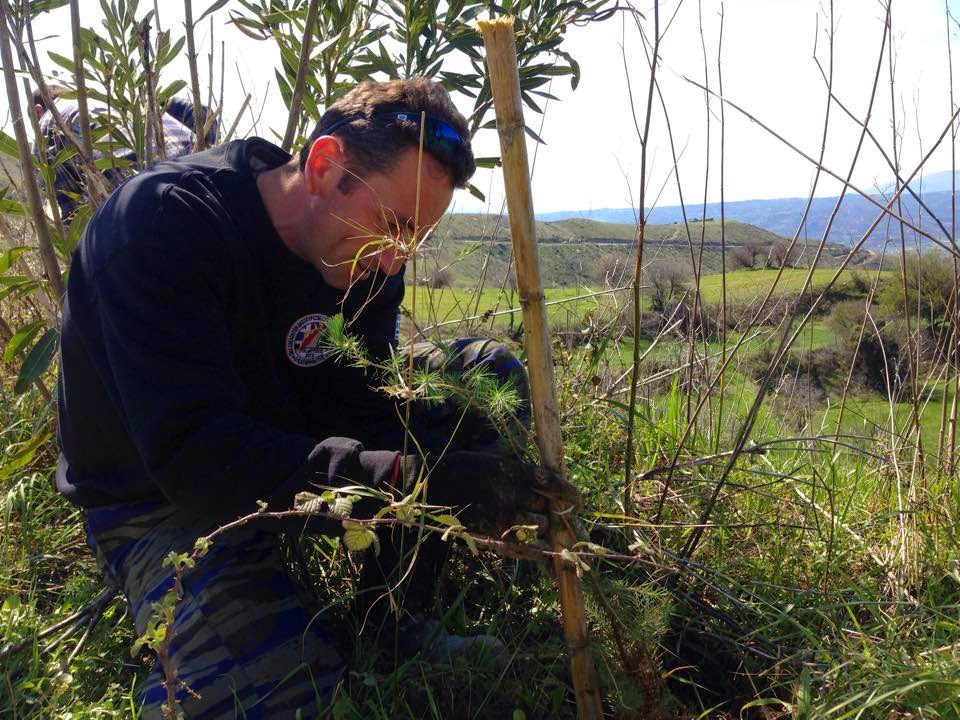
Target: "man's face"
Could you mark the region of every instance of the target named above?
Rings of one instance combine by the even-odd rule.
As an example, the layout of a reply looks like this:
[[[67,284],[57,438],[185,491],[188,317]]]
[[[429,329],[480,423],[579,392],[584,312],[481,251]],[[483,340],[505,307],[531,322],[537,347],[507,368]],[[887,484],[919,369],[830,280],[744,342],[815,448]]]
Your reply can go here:
[[[402,152],[396,165],[386,172],[369,175],[362,180],[353,179],[346,194],[336,190],[328,211],[333,221],[326,225],[333,230],[323,233],[324,237],[312,237],[305,249],[308,258],[321,273],[329,286],[343,289],[379,270],[388,275],[398,274],[413,247],[440,219],[451,201],[454,189],[451,177],[444,167],[428,153],[423,153],[420,173],[419,212],[417,206],[418,165],[421,161],[416,148],[411,147]]]

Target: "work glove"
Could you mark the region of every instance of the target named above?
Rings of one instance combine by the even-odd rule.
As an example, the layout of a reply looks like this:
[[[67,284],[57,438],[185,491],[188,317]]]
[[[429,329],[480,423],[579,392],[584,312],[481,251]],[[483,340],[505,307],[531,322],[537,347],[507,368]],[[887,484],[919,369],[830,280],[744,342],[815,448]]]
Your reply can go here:
[[[419,483],[425,483],[425,495],[417,499],[430,505],[449,507],[467,529],[479,533],[499,535],[517,525],[534,526],[538,532],[545,531],[551,502],[563,509],[579,505],[579,494],[574,486],[542,467],[500,454],[468,451],[451,451],[438,456],[403,455],[395,451],[368,451],[356,440],[332,437],[318,444],[312,451],[304,468],[286,486],[271,507],[288,508],[294,493],[300,492],[295,508],[321,509],[319,504],[304,498],[303,490],[315,496],[320,487],[361,485],[393,493],[410,494]],[[353,517],[370,517],[375,512],[369,499],[365,499],[353,507]],[[318,519],[309,530],[324,532],[331,521]]]
[[[438,457],[411,455],[401,456],[398,461],[398,481],[406,492],[412,491],[418,482],[426,481],[425,503],[449,507],[468,530],[498,535],[516,526],[535,526],[539,533],[545,532],[551,502],[563,508],[579,505],[579,494],[575,487],[545,468],[510,457],[491,453],[453,450]]]

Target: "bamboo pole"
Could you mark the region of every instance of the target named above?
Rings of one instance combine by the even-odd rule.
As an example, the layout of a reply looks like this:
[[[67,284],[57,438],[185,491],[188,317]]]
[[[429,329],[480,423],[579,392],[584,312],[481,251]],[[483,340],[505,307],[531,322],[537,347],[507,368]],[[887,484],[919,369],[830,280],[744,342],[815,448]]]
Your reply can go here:
[[[566,471],[545,306],[540,276],[519,81],[512,17],[478,22],[487,51],[487,63],[499,134],[510,228],[515,256],[515,268],[524,324],[524,344],[527,357],[537,441],[544,466],[558,475],[565,476]],[[565,638],[570,655],[571,671],[580,720],[599,720],[603,715],[599,684],[591,653],[582,589],[575,567],[558,554],[553,561],[559,589]],[[570,509],[556,507],[551,519],[550,540],[557,553],[570,548],[577,540],[567,515],[560,512]]]
[[[150,165],[155,158],[166,159],[166,150],[163,130],[162,113],[157,103],[155,90],[156,78],[151,61],[150,26],[149,19],[144,19],[139,25],[138,37],[143,65],[146,97],[146,115],[147,125],[144,167]],[[150,141],[153,137],[155,152],[151,151]]]
[[[60,113],[43,76],[33,34],[31,17],[28,13],[25,18],[25,28],[27,36],[27,44],[14,37],[10,38],[21,64],[28,72],[44,99],[47,113],[49,112],[58,132],[77,150],[77,159],[84,169],[84,187],[91,204],[95,207],[100,205],[112,190],[96,166],[94,158],[86,153],[82,140],[74,131],[73,124],[67,123]]]

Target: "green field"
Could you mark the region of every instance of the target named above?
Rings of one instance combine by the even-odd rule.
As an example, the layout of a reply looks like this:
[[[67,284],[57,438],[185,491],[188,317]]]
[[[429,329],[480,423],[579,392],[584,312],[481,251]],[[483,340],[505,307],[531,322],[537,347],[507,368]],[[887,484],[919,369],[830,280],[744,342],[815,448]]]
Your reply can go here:
[[[418,327],[430,334],[447,336],[480,333],[502,334],[522,321],[517,292],[487,288],[478,293],[459,288],[430,289],[422,287],[416,289]],[[548,306],[548,321],[553,329],[576,335],[593,324],[611,320],[629,306],[629,289],[595,297],[579,298],[599,290],[597,286],[546,288]],[[725,377],[725,408],[732,429],[737,418],[745,413],[756,394],[756,383],[742,372],[745,364],[752,367],[761,350],[772,351],[781,339],[782,327],[757,326],[746,332],[728,331],[726,349],[729,354],[742,341]],[[764,411],[760,429],[802,422],[831,433],[835,430],[842,379],[836,378],[831,382],[819,411],[805,407],[806,396],[799,390],[784,391],[783,380],[772,390],[770,408]],[[847,399],[841,430],[872,444],[873,439],[890,431],[890,405],[883,397],[852,391]],[[652,338],[641,337],[639,344],[648,373],[641,371],[641,377],[667,367],[682,367],[690,353],[689,342],[672,334],[660,339],[651,352]],[[775,270],[744,270],[727,273],[728,302],[746,304],[768,291],[777,274]],[[825,316],[810,321],[791,349],[791,356],[802,357],[815,350],[838,347],[838,342]],[[922,438],[925,453],[936,451],[941,411],[940,392],[923,405],[921,414]],[[607,346],[603,365],[608,373],[621,374],[632,365],[633,341],[629,336]],[[800,291],[808,273],[800,269],[785,269],[773,295],[790,296]],[[710,367],[717,368],[723,356],[723,345],[718,337],[696,343],[697,357],[706,357]],[[721,296],[721,277],[719,273],[703,276],[700,287],[705,303],[719,303]],[[901,434],[913,411],[909,402],[894,402],[895,426]],[[830,269],[818,269],[812,277],[811,292],[820,292],[835,273]],[[855,293],[850,272],[842,274],[834,287],[842,294]],[[405,307],[411,309],[413,288],[409,286]],[[654,383],[654,395],[663,391],[663,382]],[[912,436],[898,441],[898,447],[911,440]],[[884,280],[892,276],[890,271],[883,271]],[[649,298],[645,298],[645,312],[649,310]],[[489,311],[497,315],[477,318]]]
[[[451,323],[443,327],[502,329],[510,325],[510,314],[514,315],[514,325],[521,319],[519,295],[508,286],[495,285],[491,281],[479,291],[460,287],[429,288],[420,285],[416,289],[416,323],[421,329],[441,323]],[[548,305],[548,321],[552,327],[567,330],[578,329],[588,314],[601,322],[610,319],[630,306],[630,290],[625,289],[609,292],[601,285],[593,283],[574,286],[547,287],[544,292]],[[731,305],[750,305],[769,291],[776,278],[777,270],[743,270],[726,273],[727,298]],[[808,273],[801,269],[785,269],[775,287],[773,297],[795,296],[803,286]],[[703,302],[718,306],[722,298],[722,277],[719,272],[702,276],[700,285]],[[833,269],[819,268],[813,274],[810,291],[815,294],[822,291],[835,273]],[[844,272],[833,286],[838,293],[853,293],[851,272]],[[404,306],[408,314],[413,306],[414,286],[408,286]],[[643,308],[651,308],[647,292],[643,294]],[[580,298],[599,292],[605,293],[592,297]],[[489,312],[498,315],[477,318]],[[889,276],[890,271],[884,271],[884,276]],[[826,341],[821,336],[817,342]]]
[[[441,324],[442,335],[474,332],[479,329],[502,330],[509,327],[520,323],[522,314],[519,295],[509,289],[502,290],[488,287],[478,292],[457,288],[432,289],[408,286],[404,304],[406,315],[415,310],[416,325],[422,330]],[[546,301],[551,304],[548,308],[548,322],[555,327],[576,327],[588,313],[613,314],[618,299],[622,306],[627,290],[613,294],[577,299],[581,296],[597,292],[589,287],[561,287],[544,289]]]
[[[727,274],[726,283],[728,302],[750,303],[766,295],[774,284],[778,271],[774,269],[737,270]],[[803,287],[808,274],[807,269],[797,268],[785,268],[775,286],[774,295],[796,295]],[[719,303],[722,295],[722,277],[719,272],[701,277],[700,290],[705,302]],[[817,293],[821,292],[836,273],[836,269],[820,267],[814,271],[808,292]],[[837,291],[851,291],[851,272],[855,272],[867,278],[863,270],[851,271],[842,272],[834,286]],[[867,281],[874,279],[872,272]],[[884,271],[884,275],[889,275],[890,271]]]

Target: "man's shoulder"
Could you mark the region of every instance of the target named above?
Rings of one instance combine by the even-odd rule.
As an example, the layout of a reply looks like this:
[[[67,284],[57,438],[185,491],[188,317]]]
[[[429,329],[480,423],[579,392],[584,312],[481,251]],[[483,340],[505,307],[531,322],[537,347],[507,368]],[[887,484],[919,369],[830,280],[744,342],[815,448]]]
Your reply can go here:
[[[230,221],[229,202],[236,202],[237,179],[232,176],[228,155],[230,147],[218,147],[210,151],[159,163],[130,178],[117,188],[91,218],[78,249],[86,267],[93,271],[109,262],[115,254],[127,248],[157,245],[174,254],[183,246],[184,251],[199,252],[203,246],[215,243],[220,233],[216,230]]]
[[[118,189],[112,198],[115,212],[140,209],[142,203],[163,211],[178,203],[196,204],[198,209],[212,209],[218,204],[241,207],[250,201],[246,197],[255,191],[253,161],[259,159],[264,147],[273,147],[258,137],[245,140],[236,140],[222,144],[201,152],[155,162],[147,169],[133,177]],[[173,204],[169,199],[172,195],[177,199]]]
[[[158,162],[129,179],[112,194],[91,220],[95,227],[107,225],[113,228],[117,222],[123,225],[145,221],[154,222],[166,215],[175,218],[180,211],[199,213],[213,212],[237,191],[244,180],[243,174],[233,160],[236,148],[231,143],[199,153]]]

